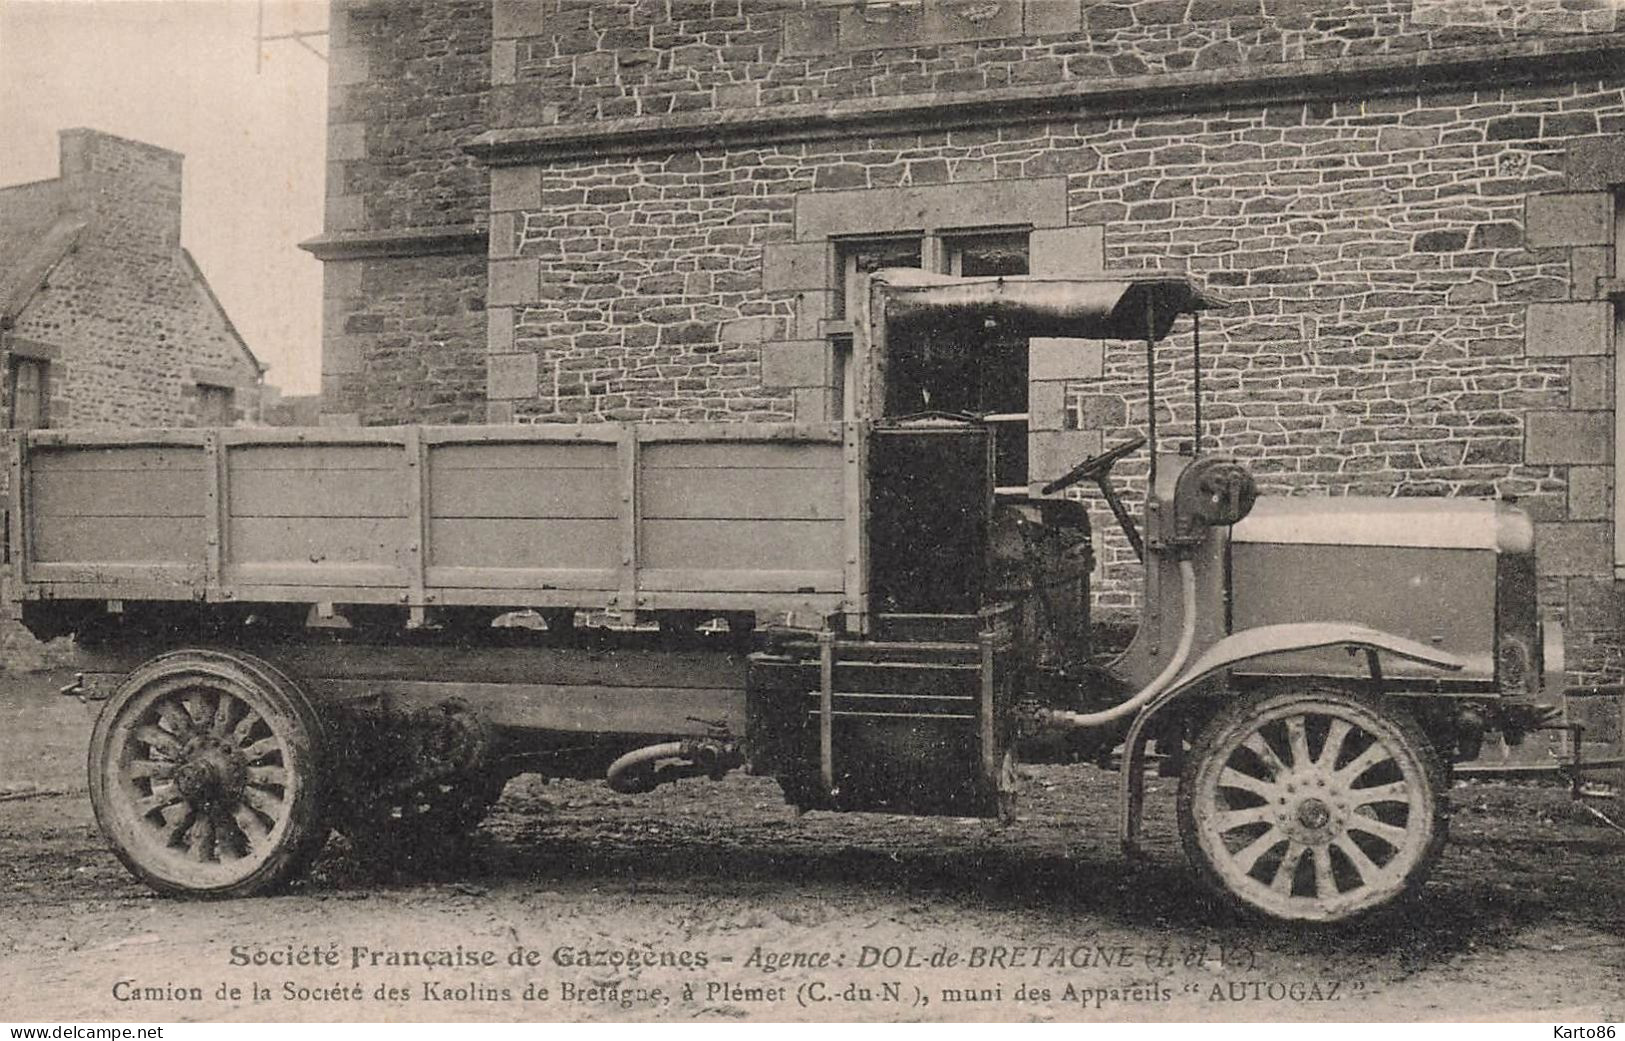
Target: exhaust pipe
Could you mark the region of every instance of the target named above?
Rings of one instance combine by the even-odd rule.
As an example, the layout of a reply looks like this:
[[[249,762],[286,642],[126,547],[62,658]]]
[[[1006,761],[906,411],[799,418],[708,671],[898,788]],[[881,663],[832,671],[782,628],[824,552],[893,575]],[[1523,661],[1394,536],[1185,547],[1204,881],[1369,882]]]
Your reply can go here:
[[[636,749],[616,759],[606,772],[606,782],[611,789],[622,794],[636,794],[648,792],[662,784],[696,776],[707,776],[718,781],[730,770],[742,765],[745,759],[734,743],[702,738],[660,743]],[[661,760],[680,760],[670,765],[657,767]]]

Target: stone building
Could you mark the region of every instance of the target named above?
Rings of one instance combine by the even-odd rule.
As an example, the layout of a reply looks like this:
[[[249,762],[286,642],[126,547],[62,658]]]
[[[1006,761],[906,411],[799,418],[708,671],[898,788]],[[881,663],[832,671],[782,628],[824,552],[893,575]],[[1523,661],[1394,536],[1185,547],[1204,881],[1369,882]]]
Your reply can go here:
[[[0,411],[0,423],[9,428],[229,425],[257,419],[263,369],[229,319],[192,257],[181,245],[181,154],[85,128],[61,131],[59,177],[0,189]],[[0,600],[0,664],[13,669],[65,664],[72,654],[66,640],[41,645],[15,620],[13,603]]]
[[[181,247],[181,154],[84,128],[60,133],[60,175],[54,179],[0,188],[0,378],[4,378],[3,416],[7,427],[112,427],[226,425],[256,418],[263,369],[231,322],[190,254]]]
[[[1625,607],[1625,530],[1617,530],[1614,344],[1621,300],[1619,195],[1625,183],[1625,13],[1605,0],[668,0],[334,1],[327,227],[308,247],[325,261],[324,418],[332,423],[838,418],[850,291],[864,271],[890,263],[961,272],[1085,273],[1111,267],[1186,269],[1234,302],[1203,326],[1207,439],[1246,460],[1266,488],[1304,493],[1515,497],[1535,515],[1544,602],[1566,614],[1573,671],[1588,677],[1619,672]],[[1028,416],[1029,481],[1145,429],[1139,348],[1036,341],[999,348]],[[1172,359],[1188,357],[1188,331],[1164,353],[1163,450],[1192,437],[1191,392]],[[1122,545],[1108,544],[1103,606],[1131,606],[1137,570]],[[1121,470],[1132,489],[1145,454]]]

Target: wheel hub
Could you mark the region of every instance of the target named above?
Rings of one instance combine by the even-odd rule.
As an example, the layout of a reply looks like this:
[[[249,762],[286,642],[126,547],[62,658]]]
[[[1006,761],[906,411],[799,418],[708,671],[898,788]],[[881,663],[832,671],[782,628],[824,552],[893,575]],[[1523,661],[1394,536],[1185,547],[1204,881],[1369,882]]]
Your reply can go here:
[[[223,740],[213,737],[203,737],[190,742],[183,750],[180,765],[174,774],[176,787],[188,801],[207,799],[233,799],[240,795],[247,781],[247,765],[240,753]]]
[[[1296,814],[1298,820],[1304,827],[1314,830],[1318,830],[1324,828],[1331,818],[1331,812],[1324,802],[1315,798],[1308,798],[1303,800],[1298,804]]]

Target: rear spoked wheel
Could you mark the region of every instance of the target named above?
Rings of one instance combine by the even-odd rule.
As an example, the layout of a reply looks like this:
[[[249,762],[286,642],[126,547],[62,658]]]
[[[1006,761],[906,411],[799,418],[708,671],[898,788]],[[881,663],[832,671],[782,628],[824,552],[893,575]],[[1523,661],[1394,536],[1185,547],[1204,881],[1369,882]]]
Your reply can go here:
[[[176,895],[245,896],[271,891],[301,873],[319,850],[327,832],[321,809],[322,725],[311,703],[283,673],[251,656],[204,650],[176,652],[154,659],[132,672],[104,707],[93,730],[89,758],[89,790],[97,822],[127,869],[157,891]]]
[[[1280,919],[1327,922],[1349,919],[1386,905],[1421,884],[1443,847],[1448,813],[1446,772],[1430,742],[1408,714],[1337,690],[1252,697],[1224,709],[1204,730],[1191,754],[1180,788],[1178,821],[1187,857],[1209,886],[1246,907]]]

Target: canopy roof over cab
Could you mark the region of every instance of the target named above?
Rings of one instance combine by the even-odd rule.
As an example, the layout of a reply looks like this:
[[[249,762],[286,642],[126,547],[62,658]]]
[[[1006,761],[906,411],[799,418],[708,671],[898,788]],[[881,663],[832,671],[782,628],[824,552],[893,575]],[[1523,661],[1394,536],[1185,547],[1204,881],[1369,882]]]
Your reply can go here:
[[[1179,315],[1227,306],[1224,300],[1206,292],[1186,275],[1151,271],[1104,272],[1086,278],[1045,276],[954,277],[907,268],[890,268],[875,272],[870,283],[883,298],[887,322],[939,326],[996,324],[1004,333],[1025,336],[1059,336],[1092,339],[1146,339],[1148,331],[1148,308],[1151,339],[1163,339]]]

